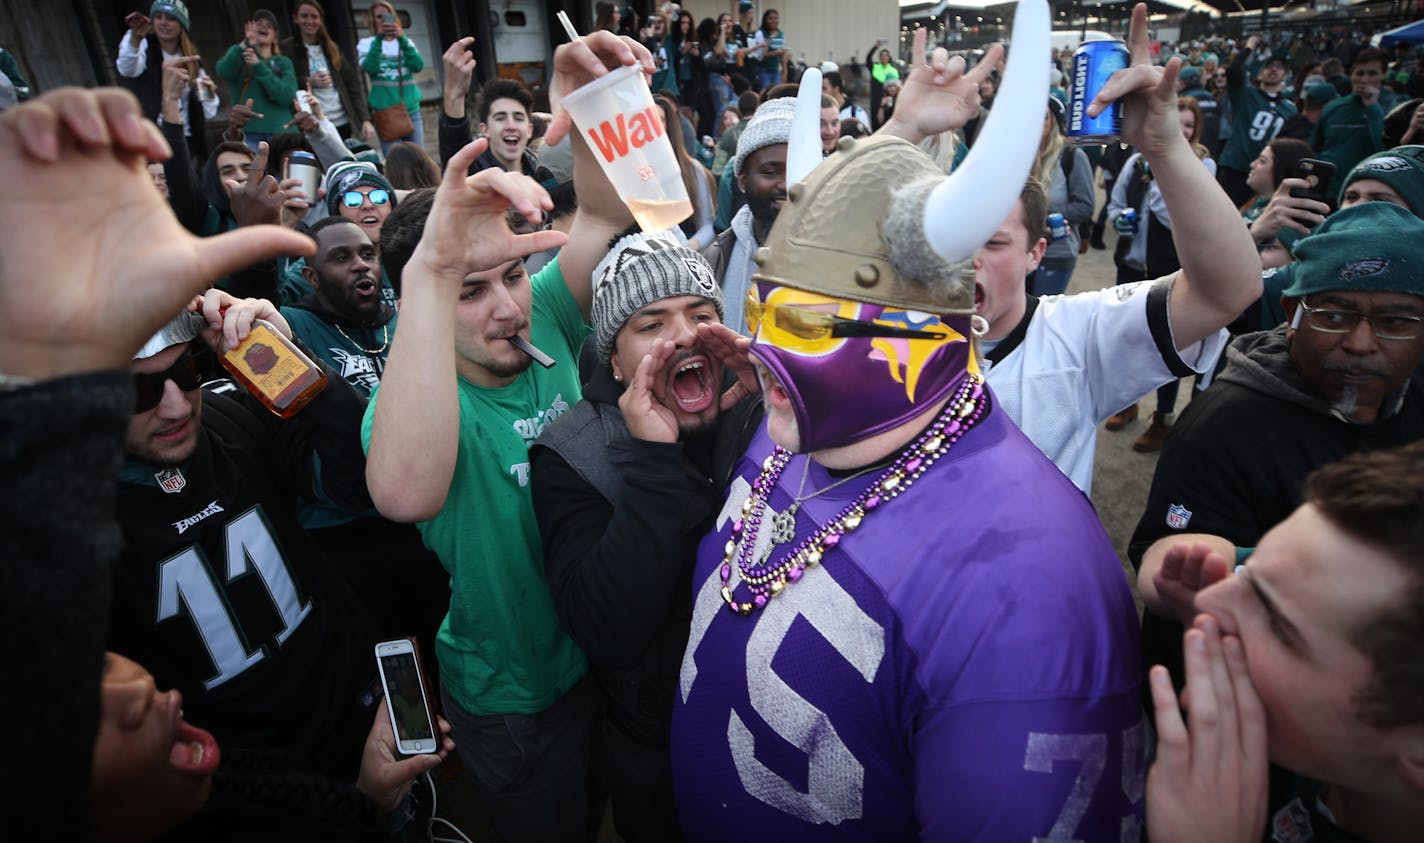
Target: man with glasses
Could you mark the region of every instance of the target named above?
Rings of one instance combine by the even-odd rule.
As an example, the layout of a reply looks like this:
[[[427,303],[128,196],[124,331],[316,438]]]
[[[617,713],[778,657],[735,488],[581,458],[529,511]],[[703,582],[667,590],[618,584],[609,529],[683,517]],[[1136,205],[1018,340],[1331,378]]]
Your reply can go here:
[[[289,338],[290,326],[272,304],[262,299],[237,299],[213,289],[153,337],[132,361],[136,398],[126,437],[116,508],[125,546],[114,572],[108,647],[150,668],[159,686],[181,690],[187,720],[212,732],[223,746],[280,750],[332,775],[353,780],[376,700],[370,648],[377,638],[365,611],[296,520],[294,504],[300,497],[358,510],[370,508],[358,431],[364,402],[345,381],[328,370],[326,388],[296,416],[283,422],[243,391],[220,394],[199,388],[215,367],[214,350],[227,350],[248,334],[255,319],[264,319]]]
[[[1228,366],[1214,384],[1189,404],[1162,450],[1145,510],[1128,549],[1135,566],[1145,564],[1155,541],[1180,532],[1215,534],[1246,549],[1299,505],[1303,479],[1311,470],[1353,453],[1402,445],[1424,436],[1424,385],[1412,377],[1424,357],[1424,222],[1403,208],[1387,202],[1366,202],[1337,212],[1296,246],[1294,280],[1282,293],[1288,323],[1271,330],[1239,337],[1228,350]],[[1143,620],[1149,660],[1180,669],[1181,626],[1149,613]]]
[[[330,216],[341,216],[359,224],[373,243],[379,243],[381,226],[396,206],[395,192],[389,181],[369,162],[343,161],[334,165],[326,172],[325,181],[327,211]]]

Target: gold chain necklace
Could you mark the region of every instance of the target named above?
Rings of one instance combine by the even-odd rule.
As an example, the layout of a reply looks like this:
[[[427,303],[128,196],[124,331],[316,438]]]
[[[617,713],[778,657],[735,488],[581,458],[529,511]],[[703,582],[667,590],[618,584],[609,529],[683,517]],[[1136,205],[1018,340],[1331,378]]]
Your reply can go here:
[[[341,327],[338,323],[332,323],[338,332],[349,342],[359,350],[368,355],[378,355],[384,352],[389,344],[390,337],[389,330],[389,321],[382,326],[383,330],[383,341],[380,347],[376,349],[367,349],[348,335]]]

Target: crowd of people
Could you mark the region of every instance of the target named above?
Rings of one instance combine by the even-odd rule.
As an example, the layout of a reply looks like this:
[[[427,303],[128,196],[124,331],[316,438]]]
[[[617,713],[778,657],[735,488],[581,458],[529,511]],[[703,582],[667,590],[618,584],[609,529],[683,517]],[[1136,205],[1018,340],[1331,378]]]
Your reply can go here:
[[[425,65],[390,3],[375,2],[357,68],[330,39],[317,0],[296,3],[287,40],[274,14],[258,10],[209,76],[192,46],[185,3],[161,0],[128,18],[117,69],[130,88],[28,90],[0,116],[0,465],[0,630],[6,633],[0,713],[21,727],[0,758],[0,785],[16,840],[395,840],[429,819],[430,771],[454,756],[499,840],[595,840],[606,814],[622,840],[1413,840],[1424,818],[1424,300],[1424,146],[1415,146],[1414,62],[1364,47],[1258,35],[1153,50],[1140,4],[1126,39],[1131,58],[1089,106],[1122,108],[1121,142],[1100,149],[1071,142],[1062,67],[993,45],[973,67],[915,34],[905,63],[878,42],[866,58],[871,97],[857,105],[837,67],[800,92],[778,12],[751,4],[701,24],[671,3],[641,21],[630,7],[597,3],[598,29],[554,51],[548,113],[520,82],[493,77],[478,89],[469,36],[444,51],[437,160],[426,154],[415,74]],[[648,80],[693,213],[668,231],[642,231],[560,102],[611,70],[633,64]],[[1124,569],[1090,500],[1098,428],[1123,429],[1154,389],[1159,407],[1136,445],[1161,452]],[[427,673],[436,752],[401,756],[372,652],[377,641],[413,636]],[[1077,257],[1115,232],[1117,285],[1066,294]],[[256,384],[274,368],[282,384],[317,382],[299,410],[278,413]],[[221,138],[206,129],[221,102],[238,103]],[[1175,420],[1176,381],[1190,375],[1199,388]],[[255,342],[265,333],[309,358]],[[1095,220],[1097,170],[1108,190]],[[1222,70],[1222,97],[1201,89]],[[803,140],[816,162],[787,156]]]

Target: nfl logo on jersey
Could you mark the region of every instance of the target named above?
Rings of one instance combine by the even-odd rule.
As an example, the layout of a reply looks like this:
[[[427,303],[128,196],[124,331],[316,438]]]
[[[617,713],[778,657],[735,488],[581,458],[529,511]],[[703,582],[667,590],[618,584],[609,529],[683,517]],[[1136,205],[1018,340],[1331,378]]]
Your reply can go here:
[[[1272,839],[1278,843],[1305,843],[1313,838],[1313,829],[1309,814],[1302,805],[1298,797],[1275,814],[1272,821]]]
[[[166,493],[176,494],[182,491],[186,484],[186,479],[178,468],[171,467],[158,472],[154,475],[161,489]]]
[[[1170,527],[1178,530],[1185,529],[1191,518],[1193,513],[1189,510],[1182,506],[1177,504],[1171,504],[1166,515],[1166,524]]]

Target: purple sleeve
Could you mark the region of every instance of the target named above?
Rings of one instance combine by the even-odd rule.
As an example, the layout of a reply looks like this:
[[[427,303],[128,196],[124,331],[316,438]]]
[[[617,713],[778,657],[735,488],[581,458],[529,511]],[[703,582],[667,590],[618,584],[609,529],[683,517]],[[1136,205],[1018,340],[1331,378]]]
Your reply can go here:
[[[1112,697],[985,703],[936,710],[926,717],[915,733],[915,806],[922,840],[986,841],[995,843],[1041,839],[1095,841],[1138,840],[1143,811],[1144,721],[1136,696],[1124,694]]]

